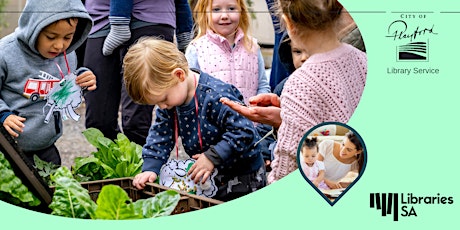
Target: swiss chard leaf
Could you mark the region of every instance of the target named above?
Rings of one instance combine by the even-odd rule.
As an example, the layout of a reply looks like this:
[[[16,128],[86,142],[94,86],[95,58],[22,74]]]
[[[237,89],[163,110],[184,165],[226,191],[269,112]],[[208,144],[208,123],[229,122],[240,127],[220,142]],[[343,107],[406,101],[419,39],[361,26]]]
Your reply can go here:
[[[95,214],[95,219],[107,219],[111,220],[132,219],[139,219],[143,217],[137,212],[135,210],[131,200],[126,192],[121,187],[114,185],[105,185],[101,190],[97,200],[97,208]]]
[[[172,190],[168,190],[159,193],[152,197],[147,199],[143,199],[136,201],[133,205],[135,206],[135,210],[143,212],[142,213],[143,218],[153,218],[163,216],[167,216],[171,214],[174,210],[178,203],[180,199],[180,194],[176,191]]]
[[[55,189],[51,204],[48,206],[52,210],[51,214],[61,216],[74,218],[89,219],[95,215],[96,205],[89,195],[87,190],[82,187],[79,182],[74,179],[71,174],[70,170],[63,166],[62,165],[51,178],[55,184]]]
[[[0,152],[0,198],[3,200],[16,205],[25,206],[37,206],[41,203],[39,199],[35,197],[15,174],[10,164],[4,156],[2,152]]]

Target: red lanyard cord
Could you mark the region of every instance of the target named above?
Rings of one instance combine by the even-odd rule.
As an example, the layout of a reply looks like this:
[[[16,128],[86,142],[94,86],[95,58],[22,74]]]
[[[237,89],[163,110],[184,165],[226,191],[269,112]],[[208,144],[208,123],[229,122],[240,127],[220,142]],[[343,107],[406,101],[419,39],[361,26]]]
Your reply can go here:
[[[66,52],[65,49],[63,53],[65,61],[68,72],[69,75],[71,73],[68,61],[66,56]]]
[[[175,139],[176,155],[176,159],[178,159],[179,152],[177,151],[179,151],[178,140],[178,123],[177,112],[175,109],[174,113],[175,129]]]
[[[66,65],[68,72],[69,75],[71,73],[70,69],[66,55],[66,51],[64,51],[63,54]],[[60,74],[62,79],[66,78],[65,77],[63,73],[61,68],[60,67],[56,61],[55,63],[57,67],[58,67],[59,71]]]
[[[198,128],[198,134],[200,146],[200,153],[204,152],[203,151],[203,146],[202,142],[201,129],[198,107],[198,100],[195,92],[194,96],[195,104],[195,110],[197,118]],[[178,143],[178,121],[177,112],[175,109],[174,113],[175,127],[175,139],[176,153],[176,157],[177,159],[179,154],[178,151],[179,148]],[[195,85],[195,89],[197,85],[196,79],[196,76],[194,74]]]

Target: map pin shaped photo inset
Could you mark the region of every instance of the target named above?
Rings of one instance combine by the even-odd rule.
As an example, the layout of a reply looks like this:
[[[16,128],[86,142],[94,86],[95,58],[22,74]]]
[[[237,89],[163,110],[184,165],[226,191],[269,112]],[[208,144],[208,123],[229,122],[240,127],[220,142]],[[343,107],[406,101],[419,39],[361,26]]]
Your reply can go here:
[[[367,160],[367,153],[365,145],[362,139],[354,129],[342,123],[334,122],[326,122],[318,125],[309,130],[304,136],[299,144],[297,152],[297,162],[301,173],[304,179],[332,206],[352,188],[362,175],[366,166]]]

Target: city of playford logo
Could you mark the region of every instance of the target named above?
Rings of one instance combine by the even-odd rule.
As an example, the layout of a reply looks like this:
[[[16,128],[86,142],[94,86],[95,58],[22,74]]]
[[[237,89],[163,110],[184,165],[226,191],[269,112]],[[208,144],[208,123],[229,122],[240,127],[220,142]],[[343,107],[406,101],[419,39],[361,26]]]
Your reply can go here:
[[[388,215],[393,214],[393,220],[398,222],[399,216],[406,217],[417,217],[418,215],[416,209],[417,206],[424,205],[450,205],[454,203],[454,200],[452,196],[441,196],[439,193],[433,196],[418,196],[411,193],[370,193],[370,208],[376,208],[377,210],[381,210],[381,215],[384,216]]]

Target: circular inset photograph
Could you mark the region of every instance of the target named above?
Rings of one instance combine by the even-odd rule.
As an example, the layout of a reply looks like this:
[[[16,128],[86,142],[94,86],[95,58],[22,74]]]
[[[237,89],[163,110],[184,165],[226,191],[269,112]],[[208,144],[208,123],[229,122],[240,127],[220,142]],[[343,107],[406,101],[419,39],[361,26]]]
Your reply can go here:
[[[356,183],[364,172],[367,160],[367,152],[364,142],[358,133],[353,129],[345,124],[336,122],[326,122],[318,125],[309,130],[304,136],[298,147],[297,158],[300,171],[305,180],[314,188],[332,205]]]

